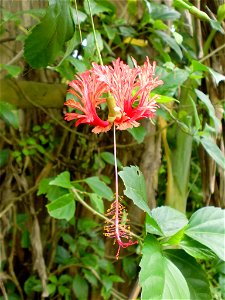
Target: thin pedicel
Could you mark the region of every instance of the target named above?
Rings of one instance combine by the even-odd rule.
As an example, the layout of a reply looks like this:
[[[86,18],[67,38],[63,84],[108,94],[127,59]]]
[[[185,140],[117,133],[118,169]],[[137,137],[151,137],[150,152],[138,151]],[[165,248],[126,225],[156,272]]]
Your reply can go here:
[[[121,197],[119,197],[118,190],[118,173],[117,166],[116,143],[116,131],[115,124],[113,129],[114,145],[114,150],[115,172],[115,188],[116,192],[115,197],[115,201],[111,204],[110,209],[107,210],[106,216],[110,218],[110,216],[113,223],[106,221],[107,224],[104,228],[105,232],[104,235],[108,237],[116,239],[115,240],[115,242],[117,242],[119,247],[116,255],[116,259],[118,260],[120,252],[121,247],[126,248],[134,244],[135,244],[139,243],[137,241],[133,241],[131,240],[131,236],[129,232],[130,230],[130,226],[126,224],[126,221],[128,221],[127,216],[128,215],[126,211],[124,206],[120,203]],[[123,242],[122,238],[123,239],[127,239],[129,241],[127,242]]]

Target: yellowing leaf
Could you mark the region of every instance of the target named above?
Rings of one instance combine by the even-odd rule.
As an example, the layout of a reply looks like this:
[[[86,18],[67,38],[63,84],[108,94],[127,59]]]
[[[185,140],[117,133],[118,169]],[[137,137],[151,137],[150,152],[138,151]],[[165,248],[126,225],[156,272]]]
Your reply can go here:
[[[128,38],[125,38],[123,42],[125,43],[123,44],[129,44],[141,47],[146,47],[148,45],[148,41],[143,39],[137,39],[130,37],[126,37]]]

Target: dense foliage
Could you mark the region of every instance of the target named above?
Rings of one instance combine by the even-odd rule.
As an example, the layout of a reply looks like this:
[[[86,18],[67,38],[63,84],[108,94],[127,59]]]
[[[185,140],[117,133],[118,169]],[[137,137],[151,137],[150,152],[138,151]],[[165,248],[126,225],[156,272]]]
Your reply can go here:
[[[225,294],[225,187],[225,73],[224,39],[225,29],[225,4],[218,0],[195,1],[105,0],[50,0],[46,1],[3,1],[0,44],[1,65],[0,140],[1,191],[0,216],[0,299],[82,299],[225,299]],[[85,124],[76,127],[62,120],[67,110],[62,104],[72,96],[67,91],[67,86],[74,76],[92,68],[92,62],[108,65],[119,57],[132,68],[134,57],[140,66],[145,62],[147,56],[157,62],[156,75],[165,83],[152,90],[151,97],[158,93],[156,117],[153,124],[146,120],[141,120],[141,126],[123,131],[117,131],[117,160],[120,182],[119,187],[122,225],[128,232],[127,221],[131,227],[130,237],[136,242],[130,248],[121,249],[120,258],[116,260],[117,246],[103,235],[103,228],[112,222],[106,213],[115,199],[113,140],[113,131],[96,135],[91,131],[93,127]],[[105,102],[101,107],[101,117],[107,120],[108,110]],[[126,212],[124,207],[128,207],[129,219]]]

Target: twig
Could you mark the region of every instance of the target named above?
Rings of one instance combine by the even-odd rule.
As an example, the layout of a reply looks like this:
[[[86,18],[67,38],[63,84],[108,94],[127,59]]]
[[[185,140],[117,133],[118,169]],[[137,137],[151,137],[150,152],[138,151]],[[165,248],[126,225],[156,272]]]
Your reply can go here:
[[[223,49],[224,47],[225,49],[225,42],[224,44],[214,50],[207,55],[198,61],[201,63],[212,56],[216,53]]]
[[[8,298],[3,282],[1,278],[0,279],[0,288],[2,291],[2,295],[3,293],[4,300],[8,300]]]
[[[23,292],[18,280],[14,271],[13,263],[15,251],[16,245],[16,235],[17,231],[16,220],[16,211],[14,207],[13,208],[13,224],[12,229],[13,227],[12,235],[11,250],[8,261],[9,265],[9,272],[16,287],[17,288],[20,295],[20,297],[22,300],[24,299]]]
[[[18,61],[23,55],[23,48],[19,53],[15,54],[17,55],[11,59],[7,64],[7,65],[11,65]]]

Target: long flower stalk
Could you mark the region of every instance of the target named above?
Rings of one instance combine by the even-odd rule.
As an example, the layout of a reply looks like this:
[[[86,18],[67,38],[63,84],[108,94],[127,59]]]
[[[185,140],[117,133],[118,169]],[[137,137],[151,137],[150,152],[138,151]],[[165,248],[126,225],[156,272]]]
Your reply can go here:
[[[119,192],[118,185],[118,174],[117,159],[116,136],[116,125],[114,125],[113,127],[113,131],[114,153],[115,175],[115,200],[112,204],[110,208],[107,212],[106,216],[111,216],[111,222],[106,221],[107,224],[104,229],[106,230],[105,236],[110,237],[115,239],[115,242],[119,243],[118,244],[118,250],[116,255],[116,259],[118,260],[120,252],[121,247],[124,248],[128,248],[126,247],[139,243],[136,241],[132,242],[131,237],[130,228],[127,224],[126,226],[126,221],[128,221],[126,217],[127,215],[125,208],[120,202]],[[128,242],[123,242],[122,239],[129,239]],[[124,219],[123,221],[124,217],[125,215],[125,221]]]

